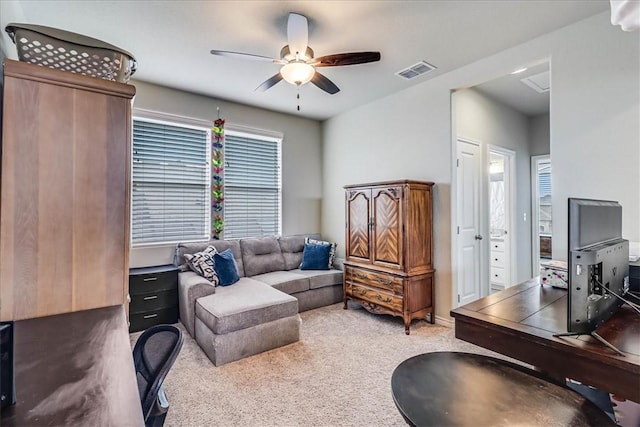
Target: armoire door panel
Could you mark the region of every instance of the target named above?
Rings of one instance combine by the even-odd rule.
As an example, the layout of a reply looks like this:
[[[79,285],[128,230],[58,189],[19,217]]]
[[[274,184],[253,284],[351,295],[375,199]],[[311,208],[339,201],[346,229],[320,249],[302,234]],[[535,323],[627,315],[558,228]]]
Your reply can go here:
[[[432,232],[431,228],[432,220],[431,191],[412,189],[412,196],[408,200],[406,216],[408,224],[411,224],[411,230],[405,230],[405,256],[406,268],[411,271],[429,269],[433,266],[431,257],[432,251]]]
[[[116,97],[108,97],[107,102],[107,154],[106,197],[109,202],[106,220],[108,237],[108,241],[105,246],[105,260],[108,266],[107,275],[118,283],[122,281],[128,284],[129,265],[130,219],[130,210],[129,206],[130,194],[130,166],[127,160],[130,158],[132,138],[129,125],[131,118],[130,104],[128,100]],[[118,289],[114,286],[109,291],[109,297],[122,299],[122,295],[118,296],[118,290],[123,291],[122,286]],[[124,291],[124,298],[128,297],[127,286]]]
[[[347,258],[353,260],[364,260],[368,261],[370,258],[370,220],[371,216],[370,209],[370,192],[359,191],[347,193],[347,205],[348,215],[347,213],[348,228],[347,243],[348,247]]]
[[[71,306],[73,295],[71,287],[60,285],[71,282],[73,277],[70,260],[73,249],[73,193],[69,190],[73,187],[74,163],[74,145],[70,142],[74,139],[73,104],[73,92],[64,87],[40,84],[37,116],[39,121],[37,138],[23,142],[38,148],[37,166],[33,168],[38,175],[38,205],[37,209],[38,223],[37,234],[39,250],[31,252],[33,266],[37,265],[37,281],[43,285],[38,288],[37,300],[38,312],[49,314],[59,313]]]
[[[75,296],[75,304],[80,307],[97,307],[105,301],[113,301],[116,305],[122,298],[122,280],[126,265],[123,261],[124,224],[126,216],[125,184],[126,176],[126,133],[121,126],[110,128],[114,123],[109,118],[114,107],[109,97],[91,92],[76,91],[76,110],[74,115],[76,123],[87,125],[75,125],[78,141],[92,141],[91,145],[84,143],[77,143],[75,169],[78,178],[75,189],[74,247],[83,249],[81,253],[74,253],[75,278],[95,285],[83,286],[78,282]],[[94,125],[106,131],[96,135],[92,130]],[[121,100],[119,110],[123,121],[125,109]]]
[[[83,143],[92,135],[89,123],[93,123],[101,129],[106,129],[105,110],[105,97],[98,94],[88,93],[76,93],[76,103],[75,120],[78,124],[76,131],[77,135],[75,161],[74,165],[77,178],[74,194],[74,247],[82,248],[82,252],[73,252],[74,279],[96,284],[93,286],[81,287],[77,281],[74,307],[94,306],[90,301],[104,300],[107,294],[105,281],[106,271],[103,248],[108,239],[104,235],[106,230],[107,200],[105,193],[107,167],[106,160],[106,133],[94,134],[92,144]],[[88,123],[82,111],[91,105],[93,112],[93,119]]]
[[[0,320],[18,320],[126,303],[128,288],[129,204],[131,99],[136,92],[133,86],[4,59],[2,151],[0,221]]]
[[[38,103],[40,93],[38,84],[31,82],[22,88],[12,83],[10,78],[6,78],[4,88],[4,100],[2,155],[2,185],[0,209],[2,210],[0,232],[1,243],[0,252],[1,259],[0,280],[2,291],[0,298],[0,320],[11,320],[14,304],[20,304],[20,308],[31,301],[37,301],[37,289],[28,286],[23,289],[4,285],[14,283],[32,283],[38,280],[37,260],[38,242],[38,165],[39,153],[37,145],[28,142],[38,138],[38,128],[33,124],[29,115],[17,114],[15,110],[7,107],[8,102],[27,108]],[[29,159],[30,167],[26,167],[20,159]]]
[[[374,189],[372,193],[372,208],[374,221],[373,228],[373,263],[388,266],[396,266],[402,269],[402,241],[401,237],[402,231],[402,187],[390,187],[392,188]]]

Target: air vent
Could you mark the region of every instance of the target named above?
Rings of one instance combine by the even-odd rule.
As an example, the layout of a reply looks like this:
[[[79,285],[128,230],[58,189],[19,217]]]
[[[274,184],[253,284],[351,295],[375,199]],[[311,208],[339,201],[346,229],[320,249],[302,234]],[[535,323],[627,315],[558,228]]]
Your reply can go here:
[[[550,75],[549,70],[541,73],[526,77],[520,80],[521,82],[530,87],[539,93],[544,93],[550,91]]]
[[[405,69],[401,70],[395,74],[406,79],[411,79],[434,70],[437,68],[433,66],[424,61],[422,61],[414,65]]]

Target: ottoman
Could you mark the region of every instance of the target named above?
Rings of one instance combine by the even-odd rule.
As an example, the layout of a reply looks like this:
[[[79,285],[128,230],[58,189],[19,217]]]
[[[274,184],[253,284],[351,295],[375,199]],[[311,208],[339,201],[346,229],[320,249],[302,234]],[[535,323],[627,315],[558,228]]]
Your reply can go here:
[[[279,291],[264,283],[244,277],[236,283],[230,286],[216,288],[216,293],[198,299],[195,308],[195,339],[213,363],[217,366],[237,360],[298,341],[301,321],[298,312],[298,303],[296,298]]]

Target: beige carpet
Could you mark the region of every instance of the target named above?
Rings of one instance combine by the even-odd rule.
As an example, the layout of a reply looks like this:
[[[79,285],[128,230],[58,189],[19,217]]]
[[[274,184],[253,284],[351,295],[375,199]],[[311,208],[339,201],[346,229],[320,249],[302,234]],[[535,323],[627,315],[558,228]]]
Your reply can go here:
[[[185,330],[185,342],[179,357],[165,381],[165,389],[171,404],[165,426],[365,426],[406,425],[396,409],[391,395],[390,380],[394,368],[405,359],[421,353],[439,351],[464,351],[488,354],[492,353],[454,338],[452,329],[419,321],[413,321],[410,336],[405,335],[402,319],[383,315],[377,316],[360,309],[342,310],[342,303],[301,313],[302,320],[301,337],[299,342],[219,367],[213,365]]]

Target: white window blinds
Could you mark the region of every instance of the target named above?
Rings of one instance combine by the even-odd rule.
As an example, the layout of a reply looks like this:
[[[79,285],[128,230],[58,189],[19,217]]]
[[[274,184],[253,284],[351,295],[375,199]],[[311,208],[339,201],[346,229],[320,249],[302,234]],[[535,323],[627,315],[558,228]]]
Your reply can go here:
[[[208,238],[210,226],[209,215],[210,210],[209,185],[210,169],[208,164],[210,140],[210,129],[200,128],[142,118],[133,118],[132,192],[132,244],[169,243],[192,240],[200,240]]]
[[[280,152],[281,138],[277,138],[238,132],[227,130],[225,134],[224,152],[225,158],[224,183],[224,238],[228,239],[269,235],[279,235],[281,230],[281,161]]]

